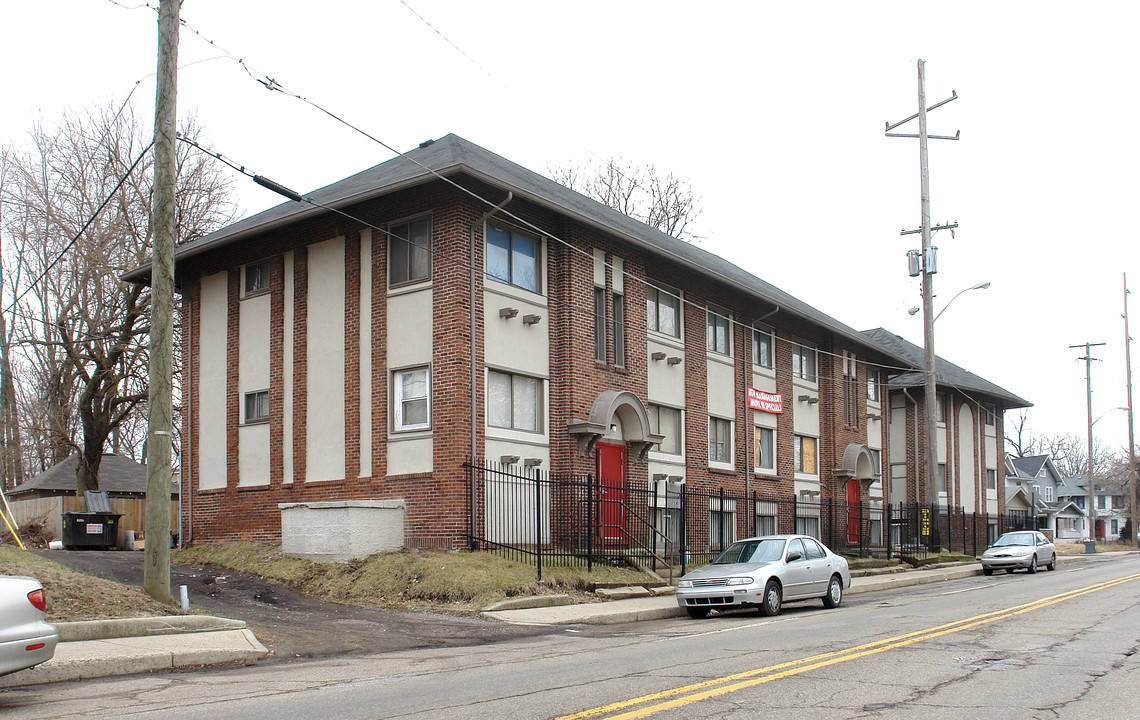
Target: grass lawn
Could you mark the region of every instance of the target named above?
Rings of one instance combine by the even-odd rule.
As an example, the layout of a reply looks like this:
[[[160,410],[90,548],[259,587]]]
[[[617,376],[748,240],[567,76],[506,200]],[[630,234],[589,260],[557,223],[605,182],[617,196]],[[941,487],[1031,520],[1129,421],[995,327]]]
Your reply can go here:
[[[143,617],[180,614],[177,607],[158,602],[147,595],[139,588],[97,578],[66,568],[58,563],[10,545],[2,545],[0,549],[0,574],[33,576],[44,586],[47,598],[46,619],[50,622],[60,622],[117,618]]]
[[[405,551],[379,555],[345,564],[327,564],[283,556],[278,546],[253,543],[227,543],[192,547],[174,552],[173,562],[198,567],[209,566],[257,576],[289,587],[307,596],[344,603],[375,607],[393,607],[465,612],[475,611],[493,602],[515,596],[563,593],[574,595],[580,602],[595,599],[588,593],[592,587],[619,584],[643,584],[652,580],[648,574],[629,568],[595,565],[591,574],[585,568],[549,566],[544,563],[542,583],[536,582],[535,566],[505,559],[491,553],[462,551]]]

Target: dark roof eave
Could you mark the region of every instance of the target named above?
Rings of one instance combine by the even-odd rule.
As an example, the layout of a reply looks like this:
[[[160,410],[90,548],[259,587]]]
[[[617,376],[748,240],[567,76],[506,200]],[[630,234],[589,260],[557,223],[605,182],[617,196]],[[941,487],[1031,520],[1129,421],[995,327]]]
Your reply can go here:
[[[372,199],[387,194],[430,182],[439,175],[445,176],[465,172],[474,175],[464,163],[455,163],[433,172],[426,172],[404,179],[374,187],[364,191],[326,202],[327,208],[303,203],[304,207],[261,222],[254,222],[257,217],[277,209],[282,205],[274,206],[234,224],[239,225],[248,220],[250,225],[189,248],[182,253],[176,248],[175,264],[185,260],[259,234],[267,232],[329,211],[328,208],[339,209]],[[123,281],[150,285],[152,263],[147,263],[119,277]]]

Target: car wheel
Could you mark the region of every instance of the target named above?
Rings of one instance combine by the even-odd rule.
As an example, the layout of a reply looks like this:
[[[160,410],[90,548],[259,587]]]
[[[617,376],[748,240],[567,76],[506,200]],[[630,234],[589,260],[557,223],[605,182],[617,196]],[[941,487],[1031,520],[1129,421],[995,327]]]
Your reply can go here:
[[[837,608],[842,604],[843,590],[843,586],[841,578],[837,575],[833,575],[830,580],[826,594],[822,598],[824,607],[831,609]]]
[[[782,590],[778,582],[770,579],[765,588],[762,602],[760,606],[760,613],[766,616],[774,616],[779,614],[782,602]]]
[[[687,607],[686,609],[687,613],[690,618],[699,619],[707,617],[710,611],[709,608],[701,607]]]
[[[1057,562],[1056,554],[1055,553],[1046,567],[1050,571],[1056,570]]]
[[[986,576],[992,576],[994,572],[992,568],[983,568],[983,574]]]
[[[1037,572],[1037,557],[1035,554],[1031,559],[1030,563],[1027,568],[1028,572],[1032,574]]]

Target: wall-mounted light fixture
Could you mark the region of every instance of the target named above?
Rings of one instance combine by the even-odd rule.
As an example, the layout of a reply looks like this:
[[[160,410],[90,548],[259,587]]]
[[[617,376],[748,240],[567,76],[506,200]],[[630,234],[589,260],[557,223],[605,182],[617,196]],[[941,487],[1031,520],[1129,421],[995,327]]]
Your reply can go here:
[[[541,321],[541,316],[534,314],[528,314],[523,317],[522,322],[526,325],[534,325]]]
[[[499,313],[500,318],[507,319],[513,318],[518,315],[518,309],[511,307],[503,307],[505,308],[500,308]]]
[[[666,358],[666,352],[657,351],[650,354],[653,361],[658,361],[662,360]]]
[[[672,356],[674,357],[669,357],[667,361],[668,365],[672,366],[680,364],[682,362],[682,358],[678,356]]]
[[[610,433],[616,433],[618,429],[618,425],[616,424],[611,424],[609,427]]]

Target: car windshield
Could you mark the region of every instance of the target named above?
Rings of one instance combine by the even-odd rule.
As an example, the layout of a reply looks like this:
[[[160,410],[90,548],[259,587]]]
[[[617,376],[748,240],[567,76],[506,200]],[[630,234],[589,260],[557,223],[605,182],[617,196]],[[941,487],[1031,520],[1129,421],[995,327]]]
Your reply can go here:
[[[781,539],[765,539],[736,542],[724,551],[714,560],[712,564],[729,564],[753,562],[754,563],[778,560],[782,556],[785,540]]]
[[[1009,534],[1001,536],[994,544],[994,547],[1013,546],[1030,546],[1035,545],[1035,539],[1033,535],[1028,533],[1018,533],[1016,534]]]

